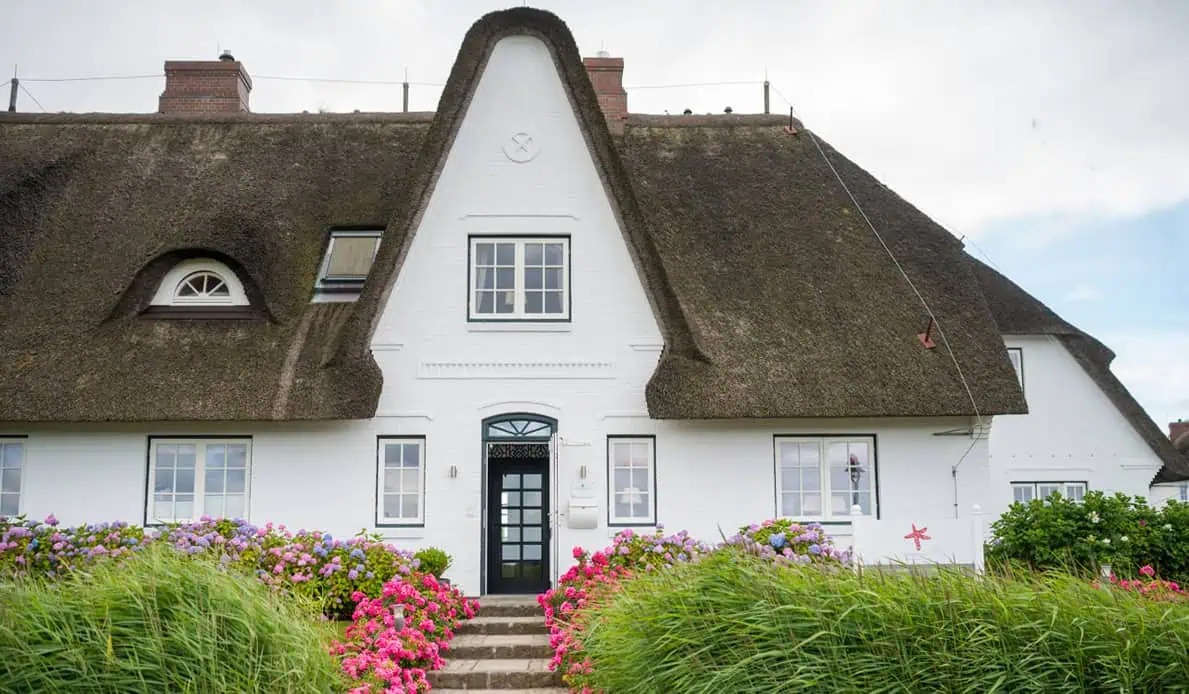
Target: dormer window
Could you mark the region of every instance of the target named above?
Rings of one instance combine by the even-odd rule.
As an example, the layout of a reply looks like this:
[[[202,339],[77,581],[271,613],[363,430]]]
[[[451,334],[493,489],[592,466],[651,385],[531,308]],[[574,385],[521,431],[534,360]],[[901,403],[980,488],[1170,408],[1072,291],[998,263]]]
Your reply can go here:
[[[155,315],[176,317],[197,316],[208,317],[212,308],[229,315],[244,313],[250,305],[242,284],[234,271],[221,262],[211,259],[189,259],[178,263],[165,274],[151,302],[150,312]]]
[[[232,303],[230,290],[225,279],[217,273],[206,271],[198,271],[187,276],[179,283],[174,292],[173,301],[174,305],[227,305]]]
[[[357,299],[370,272],[381,238],[381,229],[340,229],[331,231],[331,237],[319,273],[314,302],[352,301]]]

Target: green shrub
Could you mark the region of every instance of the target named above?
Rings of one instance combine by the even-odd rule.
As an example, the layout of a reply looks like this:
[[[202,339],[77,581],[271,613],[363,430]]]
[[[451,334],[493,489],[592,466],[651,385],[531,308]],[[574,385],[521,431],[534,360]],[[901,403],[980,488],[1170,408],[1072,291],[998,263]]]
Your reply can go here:
[[[452,558],[444,550],[437,548],[431,547],[419,550],[414,555],[414,559],[419,561],[419,570],[429,573],[439,579],[452,564]]]
[[[328,648],[334,632],[318,617],[316,608],[293,597],[282,597],[252,578],[208,560],[196,560],[162,544],[143,550],[133,562],[99,562],[58,581],[20,580],[0,583],[0,692],[160,693],[165,692],[341,692],[344,681]]]
[[[599,609],[591,611],[580,643],[591,660],[585,685],[617,694],[664,692],[694,694],[795,692],[955,692],[1183,692],[1189,684],[1189,604],[1167,602],[1057,574],[1022,579],[974,577],[948,570],[922,574],[829,572],[813,566],[779,566],[739,552],[717,552],[697,562],[632,576]]]
[[[1013,504],[1007,512],[992,524],[993,538],[987,551],[987,560],[993,565],[1020,563],[1034,569],[1045,570],[1058,568],[1080,572],[1097,572],[1100,565],[1109,564],[1117,574],[1135,576],[1140,567],[1151,564],[1162,577],[1183,581],[1189,580],[1189,505],[1172,502],[1162,509],[1152,509],[1143,498],[1119,494],[1107,496],[1099,492],[1088,492],[1082,502],[1074,502],[1055,494],[1047,499]]]

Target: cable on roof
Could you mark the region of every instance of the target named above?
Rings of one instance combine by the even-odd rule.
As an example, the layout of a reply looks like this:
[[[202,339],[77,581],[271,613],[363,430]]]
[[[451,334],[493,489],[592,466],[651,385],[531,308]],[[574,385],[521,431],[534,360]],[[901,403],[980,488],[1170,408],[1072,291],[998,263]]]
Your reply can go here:
[[[971,239],[968,238],[966,234],[958,239],[964,243],[968,243],[975,248],[996,271],[1002,273],[1002,271],[999,267],[993,260],[990,255]]]
[[[19,88],[34,101],[39,108],[41,108],[42,112],[47,112],[47,110],[41,103],[25,86],[22,79],[22,82],[18,84]]]
[[[812,130],[806,129],[816,149],[860,215],[925,309],[955,366],[960,380],[972,404],[974,411],[977,429],[981,431],[983,427],[983,419],[973,392],[939,320],[927,301],[868,216],[821,146]],[[951,469],[954,482],[954,517],[958,518],[957,483],[957,471],[978,442],[977,431],[972,431],[972,440],[970,445]],[[787,102],[789,100],[777,91],[778,95]]]
[[[253,77],[254,80],[302,81],[310,82],[379,85],[400,86],[406,84],[414,86],[441,87],[446,86],[441,83],[419,82],[408,82],[401,80],[368,80],[289,76],[258,75]]]
[[[733,86],[745,85],[750,86],[762,85],[763,81],[724,81],[720,82],[690,83],[681,84],[661,85],[625,85],[624,89],[633,90],[658,89],[696,87]]]
[[[30,78],[20,77],[21,82],[73,82],[88,81],[111,80],[129,80],[155,78],[164,77],[163,73],[139,75],[121,75],[99,76],[74,77],[64,78]]]

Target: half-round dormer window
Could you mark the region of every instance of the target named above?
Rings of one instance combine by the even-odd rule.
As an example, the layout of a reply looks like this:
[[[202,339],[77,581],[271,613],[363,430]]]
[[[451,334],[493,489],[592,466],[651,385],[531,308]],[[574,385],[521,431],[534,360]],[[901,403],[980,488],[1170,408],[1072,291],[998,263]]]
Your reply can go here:
[[[192,259],[180,262],[167,272],[156,292],[152,301],[153,306],[196,307],[223,307],[248,306],[249,303],[241,282],[232,270],[222,263],[209,259]]]
[[[173,304],[227,305],[231,303],[231,296],[226,280],[218,274],[210,271],[196,271],[183,278],[174,291]]]

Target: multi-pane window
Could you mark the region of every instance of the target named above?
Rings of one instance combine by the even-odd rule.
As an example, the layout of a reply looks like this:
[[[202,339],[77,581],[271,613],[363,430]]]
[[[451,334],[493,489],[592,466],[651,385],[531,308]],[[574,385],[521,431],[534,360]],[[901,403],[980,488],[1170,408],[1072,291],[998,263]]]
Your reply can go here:
[[[379,441],[378,490],[377,525],[418,525],[424,523],[424,486],[425,472],[423,439],[407,439],[385,438]]]
[[[519,239],[501,239],[486,237],[471,238],[470,318],[475,319],[565,320],[570,316],[568,290],[569,238]]]
[[[1022,349],[1020,348],[1008,348],[1008,352],[1009,358],[1015,371],[1021,387],[1025,386],[1024,385],[1023,362]]]
[[[1046,481],[1042,482],[1012,482],[1013,498],[1014,502],[1026,503],[1035,499],[1045,499],[1055,493],[1068,499],[1079,502],[1083,500],[1087,487],[1086,482],[1058,481]]]
[[[610,437],[608,441],[609,488],[610,525],[652,524],[656,523],[655,504],[655,440],[650,437]]]
[[[170,307],[174,309],[206,311],[213,308],[223,310],[239,307],[248,307],[249,303],[243,286],[236,274],[223,263],[209,258],[193,258],[181,261],[168,270],[157,289],[151,302],[152,307]]]
[[[24,462],[24,439],[6,439],[0,438],[0,516],[18,515],[21,511],[21,497]]]
[[[850,515],[852,506],[859,505],[863,515],[875,515],[876,509],[874,439],[869,437],[777,437],[775,441],[777,502],[779,516],[803,519],[843,518]]]
[[[147,515],[148,522],[179,522],[192,521],[203,515],[230,518],[248,518],[250,441],[246,439],[151,439],[149,483],[151,493]]]

